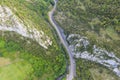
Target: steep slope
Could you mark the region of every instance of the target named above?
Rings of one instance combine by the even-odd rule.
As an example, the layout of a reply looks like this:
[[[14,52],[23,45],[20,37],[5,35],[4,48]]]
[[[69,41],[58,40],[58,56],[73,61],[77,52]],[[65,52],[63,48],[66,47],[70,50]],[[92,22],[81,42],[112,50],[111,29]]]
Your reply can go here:
[[[79,0],[72,1],[67,0],[63,1],[59,0],[58,2],[58,6],[56,14],[57,14],[56,17],[55,17],[58,22],[59,23],[60,23],[66,32],[66,34],[82,34],[82,35],[87,37],[90,41],[101,47],[115,52],[115,54],[119,56],[120,49],[119,48],[120,46],[117,44],[120,44],[120,37],[119,39],[120,33],[119,35],[120,24],[119,17],[120,19],[119,13],[120,15],[119,8],[119,0],[115,1],[107,0],[99,1],[101,0],[92,1],[94,0],[83,0],[85,1]]]
[[[69,45],[75,56],[76,59],[77,57],[77,80],[81,79],[80,78],[84,80],[88,79],[92,80],[94,79],[89,76],[95,76],[88,70],[92,68],[91,67],[91,65],[93,65],[93,69],[95,65],[95,64],[85,64],[87,65],[85,66],[89,65],[90,67],[84,67],[83,68],[82,62],[80,62],[79,58],[86,59],[93,62],[101,64],[105,66],[105,67],[102,69],[107,68],[113,71],[116,75],[120,76],[120,72],[119,68],[120,62],[119,63],[120,53],[119,55],[120,49],[120,30],[119,32],[120,26],[120,20],[119,22],[120,15],[119,6],[120,1],[118,0],[114,1],[108,0],[102,0],[104,1],[99,0],[93,1],[95,0],[59,0],[58,3],[56,14],[54,16],[56,20],[62,28],[63,28],[66,35],[67,36],[66,39],[68,41]],[[82,74],[79,70],[85,69],[88,68],[87,71],[83,71]]]
[[[46,34],[41,30],[42,31],[37,30],[34,26],[33,28],[28,25],[29,26],[25,26],[22,21],[23,20],[21,20],[15,16],[9,8],[9,7],[4,6],[0,6],[0,8],[1,12],[0,10],[1,15],[0,18],[1,22],[0,26],[0,30],[5,31],[13,31],[25,37],[32,38],[30,39],[35,39],[36,43],[37,42],[43,47],[47,49],[49,45],[52,45],[52,40],[51,42],[50,37],[46,36]]]
[[[24,80],[22,79],[29,80],[47,80],[52,80],[56,79],[59,75],[63,74],[65,69],[65,59],[64,52],[61,48],[56,41],[57,40],[55,36],[51,31],[50,27],[51,27],[49,23],[48,22],[47,14],[51,7],[52,7],[53,3],[51,0],[5,0],[1,0],[0,3],[0,58],[5,58],[2,60],[5,60],[7,65],[7,67],[5,64],[1,64],[0,70],[1,68],[0,75],[2,75],[1,78],[1,79],[5,80],[9,78],[11,80],[16,80],[17,77],[20,80]],[[12,76],[14,72],[17,75]],[[7,62],[7,59],[9,59],[11,60]],[[13,72],[10,70],[14,69],[14,71]],[[29,69],[28,67],[29,65]]]

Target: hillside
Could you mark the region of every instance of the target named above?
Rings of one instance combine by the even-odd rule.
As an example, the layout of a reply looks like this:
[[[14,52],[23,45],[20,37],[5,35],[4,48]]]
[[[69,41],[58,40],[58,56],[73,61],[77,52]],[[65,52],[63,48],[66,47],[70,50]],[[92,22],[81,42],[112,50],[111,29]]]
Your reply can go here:
[[[120,40],[120,1],[118,0],[113,1],[111,0],[71,0],[0,0],[0,80],[120,80]]]
[[[62,26],[66,32],[66,34],[80,34],[85,36],[89,38],[88,39],[100,46],[108,50],[114,51],[117,54],[115,55],[119,55],[120,50],[119,48],[120,46],[118,45],[120,41],[119,34],[120,36],[120,30],[119,32],[120,27],[119,18],[120,18],[119,13],[120,15],[119,6],[119,0],[115,1],[107,0],[99,1],[101,0],[92,1],[94,0],[83,0],[85,1],[79,0],[72,1],[67,0],[63,1],[59,0],[58,2],[58,6],[56,14],[58,14],[55,17],[59,24],[62,25]]]
[[[48,17],[47,15],[48,11],[52,8],[53,2],[52,0],[5,0],[1,0],[0,3],[0,79],[3,80],[50,80],[54,80],[59,76],[64,73],[66,66],[65,53],[61,46],[61,45],[58,44],[58,40],[59,41],[51,28],[50,29],[51,26],[48,21]]]
[[[107,72],[105,72],[101,74],[94,74],[92,73],[97,72],[97,70],[93,70],[92,68],[95,68],[96,65],[100,65],[98,69],[101,68],[104,70],[105,68],[109,73],[109,70],[119,76],[120,75],[119,72],[120,72],[119,68],[120,62],[119,60],[120,56],[119,51],[120,53],[120,19],[119,21],[120,15],[120,7],[119,9],[120,3],[119,5],[120,1],[118,0],[114,1],[110,0],[95,0],[97,1],[91,0],[59,0],[57,5],[57,9],[55,15],[54,14],[55,19],[57,22],[63,29],[67,37],[66,38],[67,42],[68,40],[69,45],[73,51],[76,59],[77,59],[77,75],[76,79],[78,80],[80,79],[85,80],[89,79],[90,80],[98,80],[95,78],[99,76],[99,80],[105,80],[110,76],[114,74],[107,74]],[[88,61],[86,61],[86,63],[79,58],[81,58]],[[114,78],[113,80],[119,80],[119,78],[117,79]],[[107,75],[108,77],[104,77],[102,76]],[[116,67],[113,66],[117,66],[117,71],[116,68]],[[92,66],[90,65],[94,65],[95,66]],[[93,61],[92,62],[92,63],[89,62]],[[118,65],[115,64],[117,63]],[[82,69],[82,74],[81,72]]]

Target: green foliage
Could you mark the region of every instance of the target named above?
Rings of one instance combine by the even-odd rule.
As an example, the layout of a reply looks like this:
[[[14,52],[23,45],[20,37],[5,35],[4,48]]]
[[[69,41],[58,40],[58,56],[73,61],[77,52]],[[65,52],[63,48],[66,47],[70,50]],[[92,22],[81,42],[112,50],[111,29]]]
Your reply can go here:
[[[23,0],[2,0],[1,2],[0,0],[0,4],[6,6],[8,6],[13,12],[15,14],[22,20],[25,25],[31,27],[35,27],[36,29],[44,31],[45,33],[46,34],[50,36],[52,39],[52,34],[49,27],[50,27],[50,26],[47,21],[48,21],[48,16],[47,14],[51,7],[50,7],[52,0],[29,0],[31,1]]]
[[[20,80],[24,80],[25,79],[30,80],[30,77],[27,76],[30,75],[33,71],[32,66],[28,63],[24,61],[17,61],[19,62],[15,62],[10,64],[6,66],[0,67],[0,79],[3,80],[9,80],[7,79],[12,80],[17,80],[15,79]]]
[[[87,50],[92,53],[92,46],[95,45],[96,45],[111,52],[111,51],[115,53],[118,57],[120,57],[120,53],[119,55],[120,49],[120,12],[120,1],[118,0],[81,0],[59,0],[58,2],[56,14],[54,16],[56,20],[59,24],[65,31],[66,36],[67,35],[72,34],[79,34],[83,36],[86,36],[90,42],[90,45]],[[77,75],[76,80],[93,80],[92,76],[89,70],[89,69],[93,67],[94,68],[96,64],[94,65],[93,63],[86,61],[81,60],[77,61]],[[79,51],[83,51],[83,49],[82,47],[77,49]],[[99,66],[101,67],[100,64]]]
[[[92,76],[89,70],[91,66],[92,68],[93,66],[92,67],[93,63],[92,65],[91,63],[84,60],[78,60],[76,64],[77,64],[76,67],[77,65],[76,69],[77,73],[76,80],[80,80],[78,79],[85,80],[94,80],[92,77]]]
[[[120,15],[119,0],[112,1],[112,0],[93,0],[59,0],[58,3],[57,10],[55,16],[56,21],[58,22],[65,31],[66,35],[67,34],[73,33],[82,35],[88,37],[89,41],[94,45],[95,44],[100,47],[107,49],[108,51],[112,51],[115,52],[116,55],[120,56],[119,54],[120,50],[119,48],[120,46],[120,19]]]
[[[53,35],[52,31],[50,30],[50,26],[48,22],[48,16],[47,14],[51,7],[51,5],[54,5],[53,0],[2,0],[1,2],[0,0],[0,5],[7,6],[11,9],[14,14],[24,22],[22,23],[26,25],[25,26],[33,27],[39,30],[42,30],[44,33],[50,37],[53,43],[51,47],[50,45],[48,50],[47,48],[47,50],[42,47],[36,42],[28,38],[23,37],[14,32],[4,32],[0,31],[0,56],[9,58],[14,61],[17,57],[26,61],[31,65],[32,65],[33,71],[33,73],[28,75],[27,76],[31,77],[31,80],[55,80],[58,76],[64,73],[65,69],[65,62],[64,50],[63,52],[56,41],[55,37]],[[30,80],[30,79],[24,79],[26,80]]]
[[[63,16],[64,15],[68,18],[64,18],[69,20],[65,20],[66,22],[64,24],[67,22],[68,23],[70,22],[69,19],[73,21],[72,23],[66,25],[72,25],[67,27],[69,27],[68,34],[70,31],[70,30],[76,27],[78,30],[75,32],[79,31],[79,27],[85,30],[87,26],[87,30],[91,30],[91,27],[94,27],[94,29],[92,28],[95,31],[100,30],[100,28],[105,28],[111,25],[114,27],[115,27],[120,24],[119,20],[120,16],[119,14],[120,14],[119,8],[120,9],[118,6],[119,6],[119,1],[117,0],[118,1],[105,0],[101,1],[99,0],[93,1],[95,0],[76,0],[72,1],[72,0],[71,1],[67,0],[64,1],[60,0],[58,3],[58,9],[57,7],[58,12],[63,12]],[[100,21],[98,21],[96,23],[96,19]],[[78,25],[82,25],[81,26],[77,27]],[[82,24],[83,22],[84,24]],[[87,25],[85,26],[83,25]],[[86,27],[84,28],[82,27]],[[65,28],[66,30],[66,27]]]
[[[3,57],[9,58],[13,61],[17,58],[18,58],[22,59],[26,61],[31,65],[32,65],[33,71],[34,71],[33,74],[30,74],[31,78],[35,78],[33,76],[37,77],[36,78],[44,80],[45,79],[53,80],[59,76],[59,75],[63,74],[66,66],[65,67],[65,62],[64,55],[60,49],[57,45],[55,47],[58,47],[56,48],[53,47],[55,46],[50,46],[52,47],[47,50],[46,50],[43,48],[36,42],[30,39],[22,37],[19,35],[13,32],[0,32],[0,46],[1,44],[0,49],[0,53],[2,56]],[[4,36],[1,35],[4,34]],[[17,57],[15,56],[16,54],[17,56]]]
[[[109,79],[109,78],[112,74],[112,78],[115,80],[119,80],[119,77],[118,77],[113,73],[105,67],[99,64],[93,62],[87,61],[89,60],[77,59],[76,61],[76,65],[77,77],[76,75],[75,80],[98,80],[99,79],[100,80],[104,78],[104,80]],[[95,69],[94,71],[96,72],[99,71],[99,73],[98,73],[93,74],[92,72],[91,74],[91,70],[92,70]],[[99,76],[95,77],[95,74],[99,74],[101,74],[102,76]],[[103,76],[102,74],[104,74]]]

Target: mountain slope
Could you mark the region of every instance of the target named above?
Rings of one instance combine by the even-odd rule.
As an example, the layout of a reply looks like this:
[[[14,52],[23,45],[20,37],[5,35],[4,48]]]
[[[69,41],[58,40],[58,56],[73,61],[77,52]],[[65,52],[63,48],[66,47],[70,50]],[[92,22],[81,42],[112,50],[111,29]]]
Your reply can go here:
[[[120,61],[119,63],[120,53],[119,55],[120,49],[120,30],[119,32],[120,27],[120,23],[119,18],[120,18],[119,14],[120,14],[119,8],[120,4],[119,6],[120,1],[118,0],[114,1],[108,0],[102,0],[104,1],[96,0],[97,1],[91,0],[59,0],[57,8],[56,13],[54,16],[56,20],[62,28],[63,28],[66,35],[67,36],[66,39],[68,41],[69,45],[73,51],[75,56],[77,59],[77,80],[81,78],[87,80],[89,77],[89,75],[92,76],[88,68],[88,71],[83,71],[81,74],[79,70],[86,69],[86,68],[81,66],[80,63],[79,58],[87,59],[88,60],[93,62],[93,61],[98,64],[98,63],[103,65],[107,67],[104,68],[108,68],[111,70],[117,75],[119,76],[120,71],[119,69]],[[115,66],[111,68],[110,68],[113,64],[114,62],[118,64],[117,67],[118,68],[117,70]],[[113,55],[118,58],[114,61],[112,63],[112,60],[114,60]],[[94,64],[87,64],[90,65],[96,65]],[[90,78],[92,80],[93,80],[91,77]],[[117,61],[118,59],[118,63]],[[85,75],[86,73],[86,77]]]
[[[80,34],[84,35],[89,38],[91,42],[94,43],[99,46],[104,48],[108,50],[114,51],[117,54],[115,55],[119,55],[120,48],[119,50],[119,48],[120,46],[118,45],[120,41],[119,35],[120,23],[119,18],[120,18],[119,14],[120,14],[119,10],[120,8],[118,7],[119,5],[119,0],[115,1],[107,0],[101,1],[99,0],[95,1],[91,0],[87,0],[81,1],[83,0],[68,1],[70,0],[63,1],[59,0],[58,2],[58,6],[56,14],[57,14],[56,19],[60,24],[66,32],[66,34],[71,34],[69,33],[76,34]]]
[[[0,71],[0,75],[4,75],[2,77],[3,80],[7,80],[5,79],[8,78],[12,80],[16,80],[16,76],[17,77],[21,80],[25,79],[26,80],[47,80],[45,79],[53,80],[57,78],[59,76],[64,73],[65,67],[65,59],[64,52],[61,48],[56,41],[57,40],[55,36],[51,31],[50,27],[51,27],[49,23],[48,24],[47,14],[50,9],[51,7],[52,9],[53,2],[50,0],[7,0],[4,0],[0,1],[0,47],[0,58],[4,58],[5,62],[8,59],[10,59],[10,61],[6,62],[7,66],[3,64],[2,65],[0,68],[1,69],[3,69]],[[14,73],[17,71],[16,75],[12,76],[8,76],[14,74],[10,71],[15,68]],[[26,67],[31,66],[28,68]],[[6,77],[6,78],[4,77],[5,75]],[[6,73],[7,71],[7,75]]]

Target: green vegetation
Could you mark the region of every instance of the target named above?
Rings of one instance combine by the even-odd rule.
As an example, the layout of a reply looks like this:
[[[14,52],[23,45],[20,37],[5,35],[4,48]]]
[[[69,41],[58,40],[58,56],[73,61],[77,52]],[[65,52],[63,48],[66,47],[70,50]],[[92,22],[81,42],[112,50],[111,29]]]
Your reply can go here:
[[[120,6],[120,1],[118,0],[97,0],[59,0],[58,3],[56,12],[54,16],[59,25],[65,30],[65,34],[68,36],[70,34],[79,34],[87,37],[91,44],[88,49],[88,51],[92,53],[92,48],[94,44],[98,46],[111,52],[111,51],[115,53],[118,57],[120,57],[120,53],[119,55],[120,49]],[[97,71],[103,66],[99,65],[98,65],[88,61],[80,60],[76,60],[77,62],[77,75],[76,80],[108,80],[106,79],[110,80],[111,79],[107,78],[114,74],[110,74],[110,71],[109,71],[104,68],[102,69],[104,75],[98,73],[97,75],[96,71]],[[78,51],[83,51],[83,47],[79,48],[78,47]],[[113,78],[113,80],[118,80],[120,79]],[[95,68],[94,70],[92,69]],[[103,76],[106,75],[105,77]],[[72,44],[74,44],[73,42]],[[108,77],[106,77],[107,75]],[[97,68],[99,69],[96,69]],[[94,71],[96,72],[93,72]]]
[[[66,34],[74,33],[82,35],[88,37],[92,44],[95,44],[99,46],[100,47],[107,49],[109,51],[113,51],[118,56],[120,56],[119,51],[120,53],[120,30],[120,15],[119,0],[114,1],[110,0],[91,0],[59,0],[58,3],[57,10],[55,16],[56,21],[58,22],[65,31]]]
[[[16,80],[16,77],[20,79],[18,80],[54,80],[60,75],[64,73],[66,68],[66,62],[64,54],[66,52],[62,51],[62,47],[60,47],[56,41],[56,37],[52,35],[54,34],[53,33],[50,29],[51,26],[49,25],[47,13],[51,9],[54,4],[52,0],[1,0],[0,3],[0,5],[7,6],[12,10],[14,14],[20,18],[26,26],[29,26],[33,28],[33,27],[39,30],[41,30],[47,35],[50,37],[53,43],[48,49],[45,49],[42,47],[36,42],[28,38],[23,37],[14,32],[6,32],[0,31],[0,57],[10,59],[10,64],[6,65],[3,66],[5,67],[0,67],[0,75],[3,75],[2,80],[8,80],[8,79],[12,80]],[[12,69],[15,68],[14,70]],[[14,77],[13,75],[14,72]],[[28,67],[29,65],[29,69]],[[1,80],[1,76],[0,78]],[[18,62],[15,62],[16,61]],[[5,74],[6,73],[8,74]]]
[[[0,32],[0,56],[6,58],[10,59],[13,64],[9,64],[7,65],[8,67],[6,68],[10,69],[11,68],[12,70],[11,66],[13,67],[17,67],[13,65],[19,65],[17,66],[21,65],[19,66],[25,65],[25,67],[27,67],[27,65],[29,65],[31,66],[30,70],[29,68],[25,69],[24,66],[15,70],[16,71],[18,71],[18,74],[19,74],[21,70],[17,70],[23,68],[25,72],[31,72],[31,67],[33,70],[31,74],[27,74],[27,75],[27,77],[24,76],[20,78],[22,79],[19,80],[23,80],[22,78],[27,79],[25,80],[29,80],[28,78],[34,79],[36,80],[40,79],[45,80],[45,79],[49,80],[53,80],[59,76],[59,75],[63,74],[66,66],[65,65],[65,61],[63,51],[62,53],[59,47],[58,49],[60,50],[55,50],[55,48],[54,47],[50,47],[49,50],[45,50],[45,49],[40,47],[39,44],[32,40],[27,38],[25,38],[13,32]],[[11,73],[4,75],[9,77],[9,74],[12,75]],[[14,61],[15,61],[18,60],[15,64]],[[2,68],[3,67],[0,67],[0,71]],[[26,75],[23,71],[24,74],[23,75],[25,75]],[[18,77],[16,76],[18,75],[13,75],[15,76]],[[23,76],[21,75],[19,75],[18,76],[21,76]],[[4,35],[4,36],[1,35],[5,34]],[[5,73],[7,71],[6,69]],[[20,65],[19,63],[20,60]],[[7,79],[2,79],[5,80]],[[11,78],[12,80],[12,77]]]
[[[90,71],[92,75],[94,80],[119,80],[115,75],[111,74],[111,72],[104,68],[93,68],[95,69],[90,69]],[[111,77],[111,75],[112,75],[112,76]]]
[[[52,34],[50,30],[51,29],[48,29],[50,26],[47,21],[48,21],[48,14],[47,16],[48,11],[52,8],[51,4],[54,2],[51,0],[41,0],[43,1],[39,0],[2,0],[1,2],[0,0],[0,5],[7,6],[14,12],[12,13],[14,13],[23,21],[26,26],[34,27],[38,29],[38,30],[42,30],[43,31],[52,38]]]
[[[30,64],[26,62],[21,60],[22,61],[17,61],[12,63],[11,61],[11,64],[5,65],[7,66],[0,67],[0,79],[3,80],[9,80],[7,79],[12,80],[24,80],[25,79],[30,80],[30,77],[27,75],[30,75],[33,71],[31,70],[33,70]]]
[[[76,80],[119,80],[120,78],[118,78],[115,74],[105,67],[99,64],[88,61],[87,60],[79,59],[78,61],[77,59],[76,65],[77,63],[76,67],[77,65],[76,70],[77,68],[76,72],[77,70],[77,75],[75,79]]]

